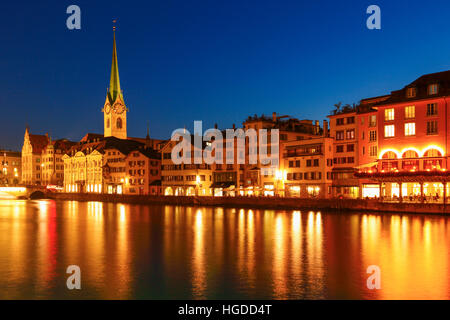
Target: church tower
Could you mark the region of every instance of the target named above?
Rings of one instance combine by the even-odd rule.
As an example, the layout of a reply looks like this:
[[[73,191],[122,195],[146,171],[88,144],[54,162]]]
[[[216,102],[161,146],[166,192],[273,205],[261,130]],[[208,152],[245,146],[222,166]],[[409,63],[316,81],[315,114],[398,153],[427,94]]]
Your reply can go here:
[[[128,110],[125,105],[120,85],[116,45],[115,30],[114,26],[114,31],[113,50],[110,83],[105,103],[102,111],[104,114],[104,137],[108,137],[113,136],[122,139],[127,139],[127,120],[126,116]]]

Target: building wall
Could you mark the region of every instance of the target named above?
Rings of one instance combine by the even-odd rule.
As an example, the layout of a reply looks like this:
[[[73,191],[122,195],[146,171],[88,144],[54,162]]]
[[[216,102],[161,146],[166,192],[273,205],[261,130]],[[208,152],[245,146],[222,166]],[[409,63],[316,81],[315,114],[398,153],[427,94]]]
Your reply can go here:
[[[438,99],[414,100],[404,103],[380,106],[377,113],[379,121],[378,125],[379,137],[379,158],[383,158],[383,155],[390,150],[394,152],[400,158],[406,150],[415,150],[421,158],[423,152],[430,148],[434,148],[440,150],[442,156],[447,155],[448,145],[448,131],[447,127],[448,119],[447,106],[448,102],[448,98],[436,98]],[[415,134],[409,136],[405,135],[405,123],[415,123]],[[435,122],[437,125],[437,134],[427,134],[427,122]],[[427,104],[437,103],[437,115],[427,115]],[[410,106],[415,106],[415,117],[408,119],[405,116],[405,108]],[[393,125],[395,129],[395,137],[385,137],[385,127],[389,125]],[[394,120],[387,120],[385,117],[386,109],[394,109]],[[447,156],[443,162],[443,168],[448,168]]]
[[[358,140],[359,135],[357,123],[357,117],[356,112],[347,112],[329,116],[330,120],[330,137],[334,138],[333,147],[333,180],[332,193],[334,197],[355,198],[359,197],[359,181],[353,175],[355,168],[359,165]]]
[[[24,142],[22,150],[22,183],[28,185],[41,184],[42,179],[41,172],[41,153],[33,153],[33,148],[28,135],[25,135]]]
[[[277,178],[281,178],[276,181],[278,185],[282,184],[284,191],[284,195],[290,197],[313,198],[329,198],[333,195],[331,187],[332,183],[331,175],[333,154],[333,140],[328,137],[320,137],[320,138],[298,141],[287,142],[282,144],[282,174]]]
[[[0,170],[0,185],[14,185],[19,184],[21,180],[22,171],[21,169],[22,165],[21,152],[15,152],[3,150],[0,150],[0,162],[1,166]]]
[[[212,183],[212,174],[213,172],[210,165],[207,165],[203,160],[201,164],[194,164],[194,156],[196,151],[200,153],[200,150],[196,150],[192,145],[191,152],[191,164],[181,164],[177,165],[172,162],[171,155],[172,150],[177,143],[173,141],[169,141],[161,151],[161,177],[162,191],[164,195],[191,195],[209,196],[213,195],[211,187]]]

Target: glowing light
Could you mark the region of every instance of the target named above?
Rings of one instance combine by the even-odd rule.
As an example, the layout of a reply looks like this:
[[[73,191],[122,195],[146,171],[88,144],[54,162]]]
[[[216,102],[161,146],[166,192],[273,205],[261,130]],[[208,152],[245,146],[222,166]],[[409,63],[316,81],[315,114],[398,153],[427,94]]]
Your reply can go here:
[[[0,187],[0,192],[26,192],[26,188],[24,187]]]
[[[420,155],[422,158],[424,154],[428,151],[432,149],[435,149],[439,151],[441,155],[441,156],[445,156],[445,154],[444,149],[439,146],[435,145],[431,145],[427,146],[425,149],[423,149],[421,154]]]
[[[386,154],[388,152],[392,152],[396,154],[397,158],[401,158],[402,157],[401,152],[400,154],[397,150],[393,149],[385,149],[380,152],[379,159],[382,159],[385,153]]]

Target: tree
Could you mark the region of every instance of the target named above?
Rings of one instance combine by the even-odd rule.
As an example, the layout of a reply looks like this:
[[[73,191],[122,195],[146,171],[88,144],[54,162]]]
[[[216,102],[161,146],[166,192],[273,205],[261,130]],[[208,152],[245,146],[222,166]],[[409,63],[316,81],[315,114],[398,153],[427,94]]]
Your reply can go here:
[[[339,103],[334,104],[335,110],[333,110],[334,115],[338,114],[340,111],[340,107],[341,109],[342,102],[337,102]]]

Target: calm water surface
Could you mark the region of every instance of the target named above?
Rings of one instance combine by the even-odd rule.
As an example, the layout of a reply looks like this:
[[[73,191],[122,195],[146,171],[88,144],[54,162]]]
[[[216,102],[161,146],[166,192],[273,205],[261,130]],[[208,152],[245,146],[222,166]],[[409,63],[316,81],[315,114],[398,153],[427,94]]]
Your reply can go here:
[[[413,299],[420,298],[450,299],[450,219],[442,216],[375,214],[342,214],[322,212],[152,206],[70,201],[14,201],[2,200],[0,204],[0,298],[65,299],[93,298],[110,299],[176,299],[180,298],[207,299],[249,298],[254,299]],[[82,290],[69,291],[66,287],[66,268],[70,265],[80,265]],[[367,290],[367,268],[370,264],[381,267],[381,290]]]

